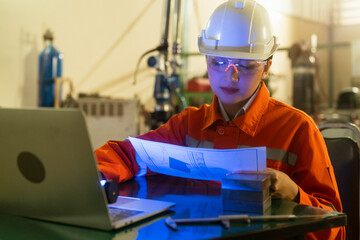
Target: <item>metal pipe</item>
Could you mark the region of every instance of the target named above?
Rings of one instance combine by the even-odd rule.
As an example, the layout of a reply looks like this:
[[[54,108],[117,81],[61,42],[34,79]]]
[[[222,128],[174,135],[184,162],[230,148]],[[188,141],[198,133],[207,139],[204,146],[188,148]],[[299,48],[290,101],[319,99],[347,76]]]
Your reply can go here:
[[[179,28],[181,21],[181,0],[175,0],[174,16],[173,31],[174,35],[173,37],[174,43],[180,43],[180,35],[181,33]],[[176,51],[175,53],[177,53]]]
[[[173,37],[172,56],[172,60],[171,65],[173,73],[173,74],[177,74],[178,72],[177,70],[180,65],[178,61],[178,56],[181,52],[181,33],[180,29],[181,17],[181,0],[175,0],[175,3],[173,17]]]
[[[161,35],[161,42],[160,44],[162,45],[166,43],[167,43],[168,39],[169,31],[170,17],[169,19],[171,8],[171,4],[172,0],[165,0],[164,3],[164,9],[162,22]]]
[[[164,49],[160,51],[160,57],[163,56],[164,60],[165,61],[161,64],[164,66],[159,66],[160,70],[161,71],[167,75],[167,68],[168,52],[167,47],[168,49],[168,42],[169,32],[170,18],[171,6],[172,0],[164,0],[164,10],[162,22],[161,34],[161,38],[160,47],[161,45]]]

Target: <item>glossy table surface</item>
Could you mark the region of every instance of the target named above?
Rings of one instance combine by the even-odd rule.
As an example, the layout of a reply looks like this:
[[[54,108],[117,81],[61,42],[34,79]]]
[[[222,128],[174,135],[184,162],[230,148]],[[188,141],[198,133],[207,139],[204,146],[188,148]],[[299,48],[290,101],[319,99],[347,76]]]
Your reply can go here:
[[[108,232],[34,220],[20,217],[5,215],[0,215],[0,240],[11,239],[183,239],[233,238],[238,239],[270,239],[300,237],[306,233],[346,225],[346,214],[339,213],[297,204],[293,202],[273,199],[271,209],[268,214],[275,215],[285,214],[306,215],[321,215],[316,219],[300,219],[281,221],[254,222],[249,224],[240,222],[231,223],[231,227],[227,229],[218,224],[206,225],[179,225],[178,231],[172,230],[165,225],[165,219],[170,216],[174,219],[183,218],[203,218],[216,217],[220,215],[241,214],[237,212],[227,212],[222,210],[221,188],[219,183],[178,178],[159,175],[137,178],[128,182],[120,184],[120,195],[169,201],[175,202],[176,206],[165,212],[122,229]]]

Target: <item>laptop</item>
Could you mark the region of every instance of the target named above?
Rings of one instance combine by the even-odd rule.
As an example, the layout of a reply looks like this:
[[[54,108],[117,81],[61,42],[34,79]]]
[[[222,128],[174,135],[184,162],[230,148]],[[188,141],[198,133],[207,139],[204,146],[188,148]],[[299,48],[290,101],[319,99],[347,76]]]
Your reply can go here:
[[[118,196],[116,203],[108,204],[104,190],[100,182],[100,176],[90,141],[84,117],[81,111],[77,109],[26,108],[10,109],[0,108],[0,213],[9,214],[60,223],[105,230],[117,229],[165,211],[174,206],[174,203],[162,201]]]

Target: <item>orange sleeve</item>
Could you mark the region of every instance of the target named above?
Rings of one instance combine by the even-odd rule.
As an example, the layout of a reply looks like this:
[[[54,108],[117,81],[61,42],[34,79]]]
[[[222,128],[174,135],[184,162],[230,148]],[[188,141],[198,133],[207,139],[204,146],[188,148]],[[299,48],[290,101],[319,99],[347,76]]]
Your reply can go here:
[[[115,149],[120,147],[117,147],[118,143],[113,141],[110,141],[95,151],[95,153],[98,163],[98,167],[100,172],[105,175],[106,179],[112,180],[118,182],[122,182],[131,179],[134,175],[132,171],[130,170],[128,166]]]
[[[304,145],[302,145],[302,155],[301,166],[296,166],[296,170],[293,174],[293,180],[298,184],[299,188],[300,199],[299,204],[313,206],[333,211],[342,212],[342,206],[333,168],[330,161],[325,143],[320,132],[317,129],[311,132],[307,135],[307,139],[303,139]],[[340,227],[308,234],[307,235],[307,239],[345,239],[345,227]]]
[[[118,182],[123,182],[132,178],[138,174],[140,170],[140,168],[137,161],[142,161],[136,155],[136,153],[130,141],[126,140],[127,141],[109,141],[104,145],[95,151],[95,155],[97,159],[99,171],[108,179]],[[165,124],[164,124],[157,129],[140,136],[136,138],[147,140],[150,140],[160,142],[170,143],[178,145],[184,145],[186,141],[186,122],[188,109],[183,111],[183,112],[174,116]],[[149,169],[146,173],[152,173]]]
[[[300,186],[300,204],[303,204],[318,207],[330,210],[336,210],[342,213],[342,207],[339,193],[333,169],[327,151],[325,143],[319,131],[316,131],[307,135],[308,139],[303,141],[307,141],[307,143],[302,146],[303,155],[302,153],[301,165],[297,166],[293,176],[294,181]]]

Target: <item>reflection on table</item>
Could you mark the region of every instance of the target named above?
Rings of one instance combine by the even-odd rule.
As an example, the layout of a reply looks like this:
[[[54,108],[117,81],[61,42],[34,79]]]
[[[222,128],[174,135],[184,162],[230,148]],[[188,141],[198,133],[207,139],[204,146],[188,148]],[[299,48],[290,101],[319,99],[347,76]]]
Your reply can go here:
[[[322,215],[322,219],[301,219],[286,221],[255,222],[250,224],[240,222],[232,223],[230,229],[226,229],[219,225],[193,225],[179,226],[178,232],[171,230],[165,224],[165,218],[170,216],[174,219],[181,218],[207,218],[230,214],[240,214],[236,212],[227,212],[222,210],[221,187],[218,182],[192,180],[161,175],[156,175],[145,177],[137,178],[128,182],[120,184],[120,195],[161,200],[175,202],[176,206],[170,210],[161,214],[119,230],[108,232],[52,223],[13,216],[0,215],[0,239],[100,239],[196,239],[228,237],[251,237],[255,239],[265,239],[301,236],[306,232],[316,231],[346,225],[346,216],[341,213],[332,212],[322,209],[299,205],[291,201],[273,200],[270,214],[275,215],[284,214],[307,215]]]

